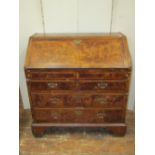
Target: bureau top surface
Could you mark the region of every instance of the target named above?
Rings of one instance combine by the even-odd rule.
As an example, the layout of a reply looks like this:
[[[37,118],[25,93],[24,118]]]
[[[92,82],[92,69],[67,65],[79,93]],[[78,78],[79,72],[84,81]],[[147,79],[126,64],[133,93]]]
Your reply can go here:
[[[25,68],[37,68],[93,68],[131,68],[131,61],[126,38],[123,34],[119,33],[113,33],[111,34],[56,34],[37,34],[30,37],[25,62]]]

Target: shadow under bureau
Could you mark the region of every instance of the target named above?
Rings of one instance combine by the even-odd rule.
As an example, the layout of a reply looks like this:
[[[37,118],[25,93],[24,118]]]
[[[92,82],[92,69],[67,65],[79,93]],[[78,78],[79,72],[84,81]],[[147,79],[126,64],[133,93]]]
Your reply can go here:
[[[111,34],[66,34],[62,35],[36,34],[30,37],[27,52],[25,63],[25,72],[31,109],[33,121],[32,126],[32,131],[35,136],[42,136],[49,127],[102,127],[107,129],[116,135],[123,136],[126,131],[125,117],[127,104],[131,70],[131,62],[126,37],[120,33],[115,33]]]

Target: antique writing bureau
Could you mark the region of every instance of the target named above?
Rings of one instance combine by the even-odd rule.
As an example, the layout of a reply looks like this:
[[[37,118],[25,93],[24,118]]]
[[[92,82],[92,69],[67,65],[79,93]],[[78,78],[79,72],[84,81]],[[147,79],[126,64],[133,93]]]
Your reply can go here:
[[[120,33],[113,34],[76,34],[60,35],[38,34],[31,36],[29,41],[25,63],[25,72],[33,121],[32,126],[32,131],[35,136],[40,136],[44,134],[46,130],[50,127],[102,127],[112,132],[117,135],[124,136],[126,129],[125,118],[131,70],[131,63],[126,37]]]

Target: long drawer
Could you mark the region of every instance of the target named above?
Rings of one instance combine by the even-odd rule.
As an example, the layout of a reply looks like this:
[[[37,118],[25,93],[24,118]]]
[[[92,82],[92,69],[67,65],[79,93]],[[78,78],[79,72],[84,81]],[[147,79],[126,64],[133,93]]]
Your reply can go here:
[[[121,108],[119,107],[125,108],[126,106],[127,99],[127,95],[111,94],[77,94],[61,94],[57,93],[53,94],[47,93],[31,93],[32,105],[32,106],[38,108],[58,108],[77,107],[92,107],[111,108]]]
[[[75,90],[88,91],[86,90],[92,91],[90,90],[97,91],[105,91],[122,92],[127,92],[128,90],[128,81],[124,80],[120,81],[115,81],[97,80],[83,80],[71,81],[67,81],[63,80],[65,81],[43,81],[39,82],[37,81],[29,82],[29,86],[32,91],[37,91],[37,90],[41,91],[54,90]]]
[[[54,109],[33,109],[32,114],[33,118],[35,122],[42,122],[61,123],[120,123],[125,121],[125,110],[119,109],[101,109],[97,108],[91,109],[93,108],[87,109],[89,108],[85,109],[76,108],[78,109],[66,108],[62,109],[58,108]]]

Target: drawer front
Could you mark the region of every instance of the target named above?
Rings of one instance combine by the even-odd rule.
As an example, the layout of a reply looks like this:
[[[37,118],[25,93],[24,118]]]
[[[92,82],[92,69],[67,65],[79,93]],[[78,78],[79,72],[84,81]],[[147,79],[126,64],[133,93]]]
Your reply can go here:
[[[79,71],[79,78],[82,79],[97,79],[112,80],[124,80],[129,78],[130,76],[130,72],[124,71],[110,71],[94,70],[81,70],[83,71]]]
[[[112,71],[98,70],[92,70],[88,69],[86,70],[53,70],[45,71],[47,70],[37,71],[26,71],[26,76],[28,79],[37,80],[47,80],[64,79],[78,79],[76,78],[85,79],[94,79],[111,80],[122,80],[129,79],[130,77],[130,71],[121,71],[116,70]]]
[[[33,110],[33,119],[37,122],[42,122],[61,123],[120,123],[125,121],[125,111],[120,109],[111,109],[113,110],[105,109],[74,109],[68,108],[70,109],[37,109]]]
[[[32,101],[32,105],[33,107],[44,108],[52,108],[63,107],[64,103],[65,96],[63,95],[55,94],[57,95],[48,94],[34,93],[36,94],[32,93],[31,96]]]
[[[128,81],[105,81],[99,80],[101,81],[80,81],[79,84],[79,89],[82,90],[96,90],[109,91],[113,91],[115,92],[118,91],[116,92],[121,91],[128,91]]]
[[[36,93],[32,93],[31,95],[32,101],[32,105],[33,107],[44,108],[58,108],[77,107],[92,107],[111,108],[121,108],[119,107],[125,108],[126,106],[127,99],[127,95],[108,95],[88,94],[84,95],[84,94],[69,95],[65,94],[48,94]]]
[[[92,102],[91,106],[94,107],[109,108],[120,108],[120,107],[124,108],[126,107],[127,99],[127,95],[92,95]]]
[[[42,71],[33,71],[31,72],[26,72],[26,76],[28,79],[37,80],[48,80],[63,79],[75,79],[76,75],[74,71],[48,71],[50,72]]]
[[[73,82],[60,82],[56,81],[58,82],[29,82],[29,86],[32,91],[37,91],[37,90],[41,91],[52,90],[73,90],[75,87],[75,83]]]

